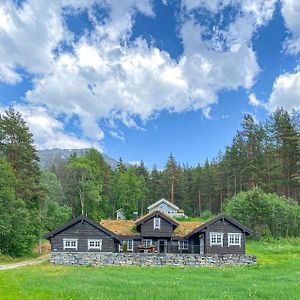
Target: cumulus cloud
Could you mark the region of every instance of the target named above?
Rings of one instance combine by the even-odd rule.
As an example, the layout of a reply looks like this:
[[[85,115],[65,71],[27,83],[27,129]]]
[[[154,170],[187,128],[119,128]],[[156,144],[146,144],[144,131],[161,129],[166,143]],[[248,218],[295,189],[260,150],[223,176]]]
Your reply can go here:
[[[275,81],[273,85],[273,88],[267,107],[270,111],[275,111],[277,107],[282,107],[289,111],[295,110],[300,112],[300,72],[299,70],[293,73],[288,73],[280,75]]]
[[[21,113],[29,128],[33,135],[38,149],[61,148],[69,149],[76,148],[87,148],[92,147],[96,148],[101,151],[102,149],[101,145],[97,143],[90,139],[79,137],[74,134],[65,132],[65,124],[61,121],[57,120],[45,107],[42,107],[30,105],[23,105],[17,104],[13,106],[17,111]],[[4,113],[5,109],[4,107],[0,107],[0,113]]]
[[[257,98],[255,94],[253,93],[252,92],[249,96],[249,103],[251,106],[258,107],[263,106],[263,103],[258,99]]]
[[[290,32],[291,33],[291,37],[287,40],[286,44],[287,48],[290,53],[296,54],[300,52],[300,1],[296,0],[282,0],[282,7],[281,11],[285,21],[286,26]]]
[[[64,126],[56,117],[61,114],[78,117],[84,144],[94,141],[102,141],[104,136],[103,128],[99,127],[99,120],[105,120],[110,135],[116,138],[124,139],[123,135],[116,129],[116,121],[120,121],[129,127],[139,128],[136,119],[145,122],[163,110],[178,112],[201,109],[205,117],[210,118],[210,106],[218,101],[218,91],[226,89],[251,88],[259,72],[259,68],[251,43],[253,33],[258,27],[267,23],[272,17],[275,0],[239,1],[235,0],[221,1],[202,1],[184,0],[182,7],[190,12],[200,6],[204,7],[214,14],[228,5],[236,5],[240,12],[231,24],[225,29],[211,29],[199,24],[192,14],[182,21],[180,30],[184,51],[182,55],[177,61],[171,58],[170,54],[150,44],[140,36],[134,41],[130,40],[132,30],[137,12],[154,18],[155,14],[150,1],[127,0],[119,1],[110,1],[58,0],[49,2],[45,0],[27,0],[20,8],[10,1],[6,0],[0,4],[0,44],[4,46],[0,48],[0,80],[14,85],[22,79],[16,68],[21,66],[34,75],[33,88],[26,93],[26,99],[30,108],[37,107],[45,122],[53,133],[58,132],[62,138],[64,134]],[[75,39],[74,35],[68,28],[64,18],[65,14],[74,14],[85,9],[93,26],[92,30]],[[99,21],[96,16],[95,3],[109,10],[109,16]],[[47,144],[45,130],[41,127],[41,133],[36,139],[43,148]],[[66,137],[70,144],[80,142],[74,134]],[[211,31],[212,38],[208,40],[203,38],[203,31]],[[71,51],[64,50],[63,44],[67,44]],[[217,42],[220,35],[222,43]],[[35,135],[39,135],[39,131],[35,130]]]
[[[64,37],[64,28],[60,15],[57,10],[57,5],[53,5],[54,2],[49,2],[37,0],[32,0],[23,3],[23,7],[17,7],[11,1],[5,0],[0,3],[0,75],[3,80],[9,83],[15,83],[21,80],[15,69],[18,65],[25,68],[30,72],[36,73],[46,71],[51,67],[51,63],[54,55],[52,51]]]

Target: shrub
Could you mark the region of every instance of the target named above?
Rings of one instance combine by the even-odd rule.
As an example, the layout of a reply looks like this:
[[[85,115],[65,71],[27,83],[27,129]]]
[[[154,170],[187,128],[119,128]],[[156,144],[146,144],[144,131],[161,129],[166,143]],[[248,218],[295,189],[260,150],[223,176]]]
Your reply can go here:
[[[127,242],[125,241],[123,245],[123,252],[126,253],[127,251],[128,245],[127,247]]]
[[[204,219],[211,219],[213,216],[212,212],[208,210],[204,210],[201,214],[201,218]]]
[[[300,236],[300,208],[296,202],[289,198],[275,194],[265,193],[260,188],[254,188],[252,191],[242,192],[225,202],[225,212],[241,222],[253,230],[257,237],[261,237],[262,233],[268,235],[267,231],[269,230],[274,237],[287,236]]]

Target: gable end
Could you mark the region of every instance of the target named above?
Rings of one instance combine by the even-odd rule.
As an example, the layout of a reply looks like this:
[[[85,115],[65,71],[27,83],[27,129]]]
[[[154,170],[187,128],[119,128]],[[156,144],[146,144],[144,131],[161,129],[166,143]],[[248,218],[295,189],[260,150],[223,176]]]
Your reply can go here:
[[[196,233],[204,230],[215,223],[221,220],[225,220],[227,221],[236,227],[240,229],[247,235],[252,234],[252,231],[247,227],[235,220],[228,216],[224,214],[222,214],[196,228],[191,232],[185,236],[187,238]]]
[[[99,224],[96,223],[90,219],[85,216],[82,215],[74,219],[62,226],[48,233],[44,236],[44,238],[49,240],[59,233],[67,229],[80,222],[82,222],[80,223],[86,222],[97,229],[105,233],[119,241],[119,237],[114,233],[103,226]]]

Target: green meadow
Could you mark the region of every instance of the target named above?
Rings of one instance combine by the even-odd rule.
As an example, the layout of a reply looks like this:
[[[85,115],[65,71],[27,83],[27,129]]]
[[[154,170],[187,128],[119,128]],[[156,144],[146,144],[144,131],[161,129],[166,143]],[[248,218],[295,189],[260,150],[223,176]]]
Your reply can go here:
[[[78,267],[54,266],[49,263],[0,272],[0,299],[131,299],[254,299],[300,299],[300,239],[283,239],[269,242],[247,241],[247,252],[256,254],[258,261],[257,265],[245,267],[217,267],[211,268],[207,267],[197,268],[169,267],[156,268],[142,267]]]

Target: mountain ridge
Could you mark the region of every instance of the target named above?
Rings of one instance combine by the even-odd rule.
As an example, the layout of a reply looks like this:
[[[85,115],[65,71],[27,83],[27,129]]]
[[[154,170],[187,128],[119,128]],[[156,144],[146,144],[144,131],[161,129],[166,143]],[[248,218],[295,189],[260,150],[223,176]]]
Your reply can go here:
[[[61,159],[67,161],[72,154],[76,153],[76,155],[81,156],[85,154],[90,148],[70,149],[55,148],[51,148],[49,149],[37,150],[37,153],[39,157],[40,161],[39,163],[41,170],[46,171],[48,171],[51,165],[56,158]],[[109,164],[112,169],[116,169],[118,161],[115,159],[104,153],[101,153],[106,163]]]

